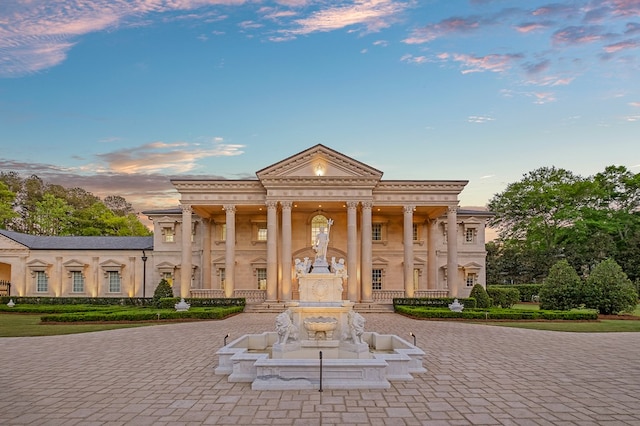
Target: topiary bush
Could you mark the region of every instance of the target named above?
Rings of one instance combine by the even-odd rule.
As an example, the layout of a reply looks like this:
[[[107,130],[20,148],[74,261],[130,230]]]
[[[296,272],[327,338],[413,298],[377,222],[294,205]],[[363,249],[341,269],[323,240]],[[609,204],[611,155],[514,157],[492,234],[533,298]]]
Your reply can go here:
[[[481,284],[475,284],[470,293],[470,297],[475,298],[476,300],[476,308],[489,308],[491,305],[491,299],[486,290]]]
[[[608,259],[601,262],[594,267],[584,283],[582,299],[586,307],[596,309],[602,314],[608,315],[623,312],[629,312],[634,310],[638,301],[638,295],[631,280],[627,276],[619,265],[613,259]]]
[[[552,266],[548,276],[544,281],[539,293],[540,303],[540,309],[551,310],[568,310],[573,308],[579,306],[582,292],[583,291],[581,280],[574,268],[565,260],[561,260]]]
[[[159,283],[154,292],[153,299],[153,304],[158,307],[160,306],[160,300],[164,298],[173,298],[174,296],[172,287],[166,279],[162,279]]]

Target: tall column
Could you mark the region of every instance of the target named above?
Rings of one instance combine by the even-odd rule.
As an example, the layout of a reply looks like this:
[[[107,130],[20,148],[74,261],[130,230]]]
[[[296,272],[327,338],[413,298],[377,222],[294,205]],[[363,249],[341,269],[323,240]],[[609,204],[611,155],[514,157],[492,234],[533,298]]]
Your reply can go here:
[[[181,205],[182,213],[182,224],[181,235],[182,251],[180,279],[180,298],[188,298],[191,285],[192,263],[192,243],[191,239],[192,225],[192,206],[183,204]]]
[[[358,202],[354,201],[347,201],[347,271],[348,275],[347,279],[348,295],[349,300],[353,302],[360,302],[360,292],[357,283],[357,210]]]
[[[277,253],[277,201],[266,201],[267,211],[267,287],[266,300],[273,302],[277,300],[277,280],[278,276]]]
[[[280,203],[282,207],[282,287],[282,300],[286,301],[290,301],[292,297],[292,283],[291,274],[292,262],[291,258],[292,254],[291,242],[292,234],[291,213],[292,201],[281,201]]]
[[[225,297],[229,298],[233,297],[234,291],[235,263],[235,243],[236,239],[235,226],[235,219],[236,205],[225,205],[223,207],[226,213],[226,230],[225,253]]]
[[[403,208],[404,218],[403,229],[404,251],[404,283],[405,297],[413,297],[414,295],[413,271],[414,267],[413,258],[413,217],[414,205],[405,205]]]
[[[373,203],[370,201],[364,201],[362,204],[362,225],[361,248],[361,286],[362,302],[373,302],[372,291],[372,207]]]
[[[427,239],[427,289],[435,289],[439,288],[437,281],[437,267],[436,244],[437,219],[429,219],[427,226],[428,230]]]
[[[207,218],[202,221],[203,223],[203,245],[202,268],[202,288],[212,289],[212,261],[211,257],[212,233],[211,219]]]
[[[447,278],[450,297],[458,297],[459,290],[458,273],[457,229],[457,206],[451,206],[448,208],[447,219]]]

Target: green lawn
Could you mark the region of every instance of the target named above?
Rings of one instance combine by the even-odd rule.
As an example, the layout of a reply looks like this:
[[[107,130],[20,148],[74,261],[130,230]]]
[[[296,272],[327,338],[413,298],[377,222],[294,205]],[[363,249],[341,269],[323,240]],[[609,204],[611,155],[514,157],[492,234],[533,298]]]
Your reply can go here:
[[[137,327],[155,325],[160,323],[147,322],[124,324],[54,324],[56,325],[40,324],[40,318],[41,314],[12,314],[0,313],[0,337],[50,336],[52,335],[73,334],[91,332],[115,329]]]
[[[568,332],[640,332],[640,320],[601,320],[597,321],[578,322],[576,321],[563,321],[553,322],[549,321],[531,322],[483,322],[483,324],[507,327],[542,330]]]

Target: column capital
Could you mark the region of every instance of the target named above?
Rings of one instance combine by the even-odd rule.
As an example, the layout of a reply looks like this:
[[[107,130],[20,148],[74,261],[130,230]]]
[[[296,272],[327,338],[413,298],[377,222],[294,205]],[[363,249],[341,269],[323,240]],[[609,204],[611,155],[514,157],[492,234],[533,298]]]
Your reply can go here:
[[[406,214],[413,213],[415,210],[415,206],[413,205],[404,205],[403,208],[403,212]]]
[[[349,210],[350,209],[356,209],[358,206],[359,202],[357,201],[347,201],[346,204]]]
[[[456,206],[448,206],[447,211],[449,213],[457,213],[458,209],[458,208],[457,204]]]
[[[363,201],[361,202],[363,210],[364,209],[368,209],[370,210],[373,206],[373,201],[369,200],[365,201]]]
[[[274,200],[267,200],[265,203],[268,209],[273,209],[277,208],[278,202]]]
[[[234,212],[235,214],[236,208],[236,207],[237,206],[230,204],[223,206],[223,209],[228,212]]]
[[[280,203],[283,209],[291,209],[293,203],[291,202],[293,201],[280,201]]]
[[[193,211],[192,205],[188,204],[181,204],[180,207],[183,213],[192,213]]]

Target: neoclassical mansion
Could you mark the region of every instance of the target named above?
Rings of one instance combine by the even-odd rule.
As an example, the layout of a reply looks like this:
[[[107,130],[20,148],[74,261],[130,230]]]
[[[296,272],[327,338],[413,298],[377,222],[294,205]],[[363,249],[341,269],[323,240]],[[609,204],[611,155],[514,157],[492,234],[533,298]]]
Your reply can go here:
[[[346,271],[343,298],[356,302],[388,303],[395,297],[466,297],[475,283],[485,285],[485,226],[491,212],[460,209],[458,197],[468,181],[434,180],[383,180],[381,171],[319,144],[256,172],[257,179],[236,180],[216,179],[172,179],[172,183],[180,194],[180,208],[142,212],[153,221],[154,237],[41,237],[0,230],[0,280],[12,282],[11,294],[16,296],[115,297],[150,297],[159,281],[164,278],[171,283],[178,297],[245,297],[248,303],[296,300],[299,296],[295,268],[296,262],[316,256],[312,246],[321,229],[328,233],[327,259],[344,264]]]

